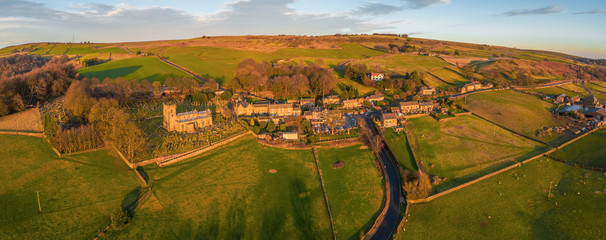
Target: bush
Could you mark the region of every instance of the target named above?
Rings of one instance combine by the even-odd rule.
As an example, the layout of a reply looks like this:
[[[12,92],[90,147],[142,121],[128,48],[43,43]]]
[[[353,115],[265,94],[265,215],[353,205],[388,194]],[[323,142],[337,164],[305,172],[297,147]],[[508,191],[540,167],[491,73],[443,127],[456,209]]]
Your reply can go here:
[[[432,188],[431,183],[429,176],[421,171],[419,171],[419,176],[417,179],[410,181],[405,181],[403,189],[407,194],[406,195],[408,199],[420,199],[425,198],[429,196]]]
[[[130,220],[127,211],[121,208],[118,208],[113,211],[111,215],[111,225],[114,230],[120,230],[126,227]]]

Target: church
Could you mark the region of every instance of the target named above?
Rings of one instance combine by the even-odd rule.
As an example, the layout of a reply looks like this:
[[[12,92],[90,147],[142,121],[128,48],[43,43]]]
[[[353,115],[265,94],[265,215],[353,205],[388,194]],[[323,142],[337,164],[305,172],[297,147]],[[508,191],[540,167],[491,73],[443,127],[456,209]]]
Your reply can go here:
[[[198,111],[196,110],[188,112],[178,113],[176,111],[176,104],[163,104],[163,127],[168,131],[174,131],[194,133],[197,129],[201,129],[212,125],[212,116],[210,110],[204,111]]]

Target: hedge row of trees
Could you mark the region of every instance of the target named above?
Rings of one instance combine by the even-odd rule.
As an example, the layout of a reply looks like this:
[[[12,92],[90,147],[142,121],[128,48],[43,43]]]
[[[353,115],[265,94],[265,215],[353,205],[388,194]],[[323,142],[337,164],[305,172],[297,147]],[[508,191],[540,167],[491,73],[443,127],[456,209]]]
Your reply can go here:
[[[247,59],[238,64],[234,80],[236,89],[241,89],[247,91],[272,91],[277,98],[300,97],[308,95],[319,96],[328,94],[335,86],[337,80],[331,69],[320,67],[321,63],[314,63],[306,65],[302,63],[297,64],[293,63],[280,64],[267,62],[257,62],[252,59]]]
[[[0,98],[0,116],[6,115],[24,110],[27,105],[34,105],[38,103],[42,103],[50,99],[64,94],[71,82],[77,78],[77,73],[73,65],[66,63],[69,59],[65,56],[52,58],[50,61],[37,56],[27,55],[16,55],[0,59]]]

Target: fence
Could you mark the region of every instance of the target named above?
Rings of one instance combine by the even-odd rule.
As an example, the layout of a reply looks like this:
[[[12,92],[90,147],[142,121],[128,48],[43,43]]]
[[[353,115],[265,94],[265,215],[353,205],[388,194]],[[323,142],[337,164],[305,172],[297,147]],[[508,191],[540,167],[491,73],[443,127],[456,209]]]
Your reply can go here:
[[[329,203],[325,189],[325,186],[322,174],[322,172],[319,166],[319,159],[318,155],[317,150],[316,148],[312,148],[317,170],[321,184],[322,189],[325,200],[326,206],[330,221],[333,237],[334,240],[336,240],[336,234],[334,225],[334,221],[332,215]]]

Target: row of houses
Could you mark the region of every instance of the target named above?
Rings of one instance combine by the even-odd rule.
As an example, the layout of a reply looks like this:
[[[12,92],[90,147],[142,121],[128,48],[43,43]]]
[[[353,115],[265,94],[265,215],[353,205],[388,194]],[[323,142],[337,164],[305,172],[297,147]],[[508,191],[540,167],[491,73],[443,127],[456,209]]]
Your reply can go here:
[[[440,108],[438,103],[431,102],[415,101],[403,101],[405,102],[400,102],[395,106],[391,107],[391,111],[397,113],[409,114],[414,113],[423,113],[431,111],[436,108]]]
[[[460,89],[460,93],[464,93],[476,91],[478,90],[489,89],[493,87],[493,85],[492,83],[488,83],[484,85],[477,81],[473,81],[471,82],[466,84]]]
[[[235,103],[234,110],[237,115],[245,115],[247,116],[255,114],[260,115],[283,116],[297,116],[301,114],[301,109],[293,107],[293,104],[287,103],[279,104],[263,103],[259,103],[251,104],[247,102],[243,101],[239,101]]]

